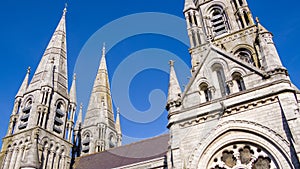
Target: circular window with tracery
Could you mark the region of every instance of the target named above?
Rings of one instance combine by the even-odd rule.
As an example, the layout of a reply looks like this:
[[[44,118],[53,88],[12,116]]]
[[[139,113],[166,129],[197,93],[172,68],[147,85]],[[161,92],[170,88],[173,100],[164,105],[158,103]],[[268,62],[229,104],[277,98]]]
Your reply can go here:
[[[250,144],[233,144],[226,147],[225,147],[216,153],[210,161],[208,169],[276,169],[278,168],[276,163],[273,157],[267,152],[261,148],[261,147]]]

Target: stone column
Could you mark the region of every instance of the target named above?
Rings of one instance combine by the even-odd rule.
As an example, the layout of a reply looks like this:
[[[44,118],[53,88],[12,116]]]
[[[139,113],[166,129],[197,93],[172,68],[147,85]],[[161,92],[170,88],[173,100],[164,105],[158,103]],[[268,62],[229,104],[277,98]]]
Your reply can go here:
[[[205,103],[207,100],[206,99],[205,92],[202,90],[200,90],[200,101],[201,103]]]
[[[65,157],[66,159],[65,155],[61,155],[60,166],[59,164],[60,168],[58,169],[65,169],[66,168],[65,163]]]
[[[50,153],[48,157],[48,161],[47,166],[46,164],[47,169],[53,169],[53,165],[54,155],[55,151],[54,150],[50,150]]]
[[[41,162],[43,163],[42,169],[46,169],[47,165],[49,161],[48,159],[49,153],[49,148],[47,147],[45,147],[45,150],[43,152],[44,159],[42,160],[45,160]]]
[[[73,125],[71,124],[69,124],[68,137],[68,141],[71,142],[72,138]]]
[[[7,149],[5,161],[4,162],[3,169],[8,169],[9,167],[12,154],[13,150],[11,147],[8,151]]]
[[[24,151],[25,150],[25,146],[22,146],[19,151],[16,162],[15,169],[19,169],[20,167],[21,162],[23,159],[22,160]]]
[[[54,160],[53,169],[59,169],[58,166],[59,168],[60,160],[60,156],[57,150]]]
[[[190,14],[192,22],[192,25],[193,27],[196,26],[195,19],[194,15],[195,17],[194,12],[190,12],[189,14]]]
[[[47,112],[43,112],[45,111],[41,112],[43,113],[43,119],[42,128],[48,129],[47,128],[46,124],[47,116]]]
[[[19,151],[19,148],[17,147],[16,146],[13,150],[12,155],[10,160],[12,160],[10,162],[9,169],[14,169],[16,161],[17,155]]]

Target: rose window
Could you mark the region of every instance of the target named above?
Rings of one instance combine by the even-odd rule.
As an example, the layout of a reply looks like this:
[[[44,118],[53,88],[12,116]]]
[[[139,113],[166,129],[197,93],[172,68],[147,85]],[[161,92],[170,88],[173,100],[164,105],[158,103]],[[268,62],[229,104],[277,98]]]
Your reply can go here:
[[[268,153],[258,146],[255,146],[247,144],[233,144],[235,145],[231,145],[224,148],[216,154],[215,155],[211,160],[209,164],[209,169],[276,169],[278,168],[272,156]]]

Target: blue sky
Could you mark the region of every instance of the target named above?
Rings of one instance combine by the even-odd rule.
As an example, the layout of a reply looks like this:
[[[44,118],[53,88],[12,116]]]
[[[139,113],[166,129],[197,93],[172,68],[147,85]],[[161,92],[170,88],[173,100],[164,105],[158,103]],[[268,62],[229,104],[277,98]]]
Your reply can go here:
[[[77,0],[68,1],[67,26],[68,64],[69,78],[77,68],[85,72],[79,72],[78,82],[79,86],[78,91],[81,98],[78,98],[79,102],[83,102],[86,110],[90,88],[93,82],[88,81],[85,76],[93,78],[96,74],[102,43],[106,41],[108,49],[107,58],[110,79],[116,76],[117,68],[129,56],[144,55],[154,54],[174,55],[181,58],[184,63],[190,66],[190,57],[188,53],[188,48],[184,42],[175,38],[149,32],[128,37],[114,44],[108,40],[120,35],[112,31],[107,33],[104,37],[99,37],[95,33],[116,20],[129,15],[148,12],[163,13],[182,18],[183,0],[144,0],[138,1],[134,0],[112,1],[90,0],[81,1]],[[65,1],[57,0],[26,0],[0,1],[0,16],[1,20],[0,33],[1,68],[0,99],[1,114],[0,123],[0,138],[5,135],[13,105],[15,95],[25,75],[28,66],[32,67],[32,75],[61,16]],[[300,72],[300,48],[298,42],[300,26],[300,13],[296,10],[292,9],[291,6],[300,6],[300,1],[290,0],[285,3],[279,3],[269,0],[260,1],[248,0],[253,16],[259,16],[261,23],[274,34],[274,40],[283,63],[288,69],[292,80],[296,86],[300,86],[299,76]],[[142,112],[151,109],[151,103],[157,101],[155,96],[165,99],[163,93],[167,94],[168,76],[165,67],[161,68],[152,65],[152,69],[146,69],[137,73],[131,80],[128,92],[124,92],[129,98],[134,108]],[[155,136],[166,132],[167,118],[167,112],[161,112],[157,118],[148,123],[139,123],[124,117],[128,112],[122,112],[127,109],[116,104],[124,115],[121,119],[123,133],[129,137],[141,139]],[[186,30],[182,25],[170,28],[170,24],[166,22],[159,25],[162,30],[174,35],[179,30],[183,39],[187,38]],[[98,46],[98,50],[89,56],[83,56],[80,52],[84,50],[91,37],[99,38],[94,45]],[[147,21],[140,18],[129,27],[113,27],[121,32],[133,29],[137,26]],[[177,69],[182,87],[187,83],[187,76]],[[152,61],[158,65],[163,64],[167,66],[167,62],[162,59],[153,56]],[[112,91],[113,97],[121,94]],[[115,82],[116,86],[124,84]],[[153,19],[148,21],[155,24]],[[163,102],[157,105],[164,105]],[[161,91],[154,90],[159,88]],[[150,102],[148,99],[150,94]]]

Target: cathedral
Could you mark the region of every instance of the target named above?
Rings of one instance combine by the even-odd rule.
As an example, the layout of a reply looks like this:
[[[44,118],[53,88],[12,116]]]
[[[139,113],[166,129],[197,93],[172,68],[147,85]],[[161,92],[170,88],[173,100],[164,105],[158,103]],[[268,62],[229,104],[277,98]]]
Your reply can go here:
[[[102,56],[92,90],[88,107],[84,118],[82,105],[78,105],[76,97],[76,74],[72,79],[68,79],[66,36],[66,9],[64,9],[62,17],[48,45],[32,78],[29,80],[30,68],[26,74],[24,80],[17,92],[6,135],[3,139],[3,143],[0,155],[0,169],[99,169],[122,168],[136,169],[157,168],[196,169],[300,169],[300,147],[300,92],[290,80],[287,69],[283,66],[274,43],[272,33],[263,26],[257,17],[254,20],[246,0],[185,0],[183,12],[187,23],[187,33],[190,40],[189,52],[191,56],[191,77],[183,92],[176,77],[176,65],[175,61],[170,61],[169,86],[166,108],[168,112],[168,126],[170,133],[122,146],[122,135],[119,109],[114,114],[107,68],[105,45],[102,50]],[[68,80],[72,80],[72,86],[68,88]],[[74,115],[78,111],[77,119]]]

